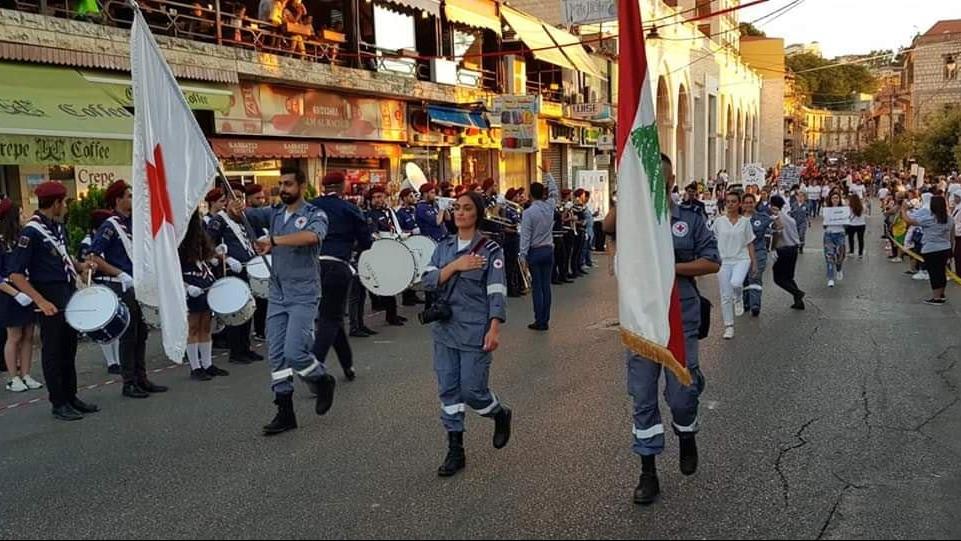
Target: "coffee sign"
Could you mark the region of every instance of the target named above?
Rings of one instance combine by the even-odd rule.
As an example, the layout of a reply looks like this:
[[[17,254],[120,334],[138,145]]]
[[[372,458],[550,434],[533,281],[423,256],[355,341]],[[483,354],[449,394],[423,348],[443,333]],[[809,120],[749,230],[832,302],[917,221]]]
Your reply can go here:
[[[132,143],[128,140],[44,136],[0,135],[0,164],[17,165],[126,165],[132,164]]]

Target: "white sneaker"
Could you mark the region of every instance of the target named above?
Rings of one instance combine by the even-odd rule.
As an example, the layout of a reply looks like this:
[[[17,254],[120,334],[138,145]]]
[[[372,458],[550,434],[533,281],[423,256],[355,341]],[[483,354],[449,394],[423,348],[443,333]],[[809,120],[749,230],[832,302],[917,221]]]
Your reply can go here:
[[[22,378],[23,383],[31,390],[37,390],[43,388],[44,385],[34,379],[29,375],[27,375]]]
[[[832,288],[835,287],[835,280],[828,280],[828,287]]]
[[[7,383],[6,388],[9,391],[19,393],[27,391],[29,387],[27,387],[19,376],[16,376]]]
[[[730,326],[725,328],[725,330],[723,334],[723,339],[729,340],[734,338],[735,332],[734,326]]]
[[[896,263],[903,263],[903,258],[897,257],[895,258],[891,258],[890,257],[889,262]]]
[[[738,296],[734,302],[734,306],[735,316],[739,317],[744,315],[745,311],[742,297]]]
[[[928,280],[929,278],[924,271],[919,271],[913,275],[912,278],[919,281]]]
[[[836,277],[837,281],[842,281],[843,279],[843,272],[842,270],[838,270],[836,274]]]

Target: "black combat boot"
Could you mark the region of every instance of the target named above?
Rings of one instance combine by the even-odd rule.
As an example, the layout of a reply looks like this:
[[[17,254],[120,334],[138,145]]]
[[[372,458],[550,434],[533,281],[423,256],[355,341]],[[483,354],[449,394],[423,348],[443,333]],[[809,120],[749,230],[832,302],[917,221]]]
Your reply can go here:
[[[276,394],[274,402],[278,409],[277,413],[271,423],[263,427],[263,435],[270,436],[282,433],[289,430],[298,428],[291,394]]]
[[[324,374],[316,383],[314,388],[316,395],[315,411],[317,415],[324,415],[329,411],[333,403],[336,384],[335,378],[328,374]]]
[[[642,456],[642,471],[639,482],[634,492],[633,498],[634,504],[645,505],[649,505],[655,502],[660,491],[656,470],[656,459],[654,455]]]
[[[448,432],[449,450],[444,462],[438,469],[438,476],[443,477],[451,477],[466,466],[466,458],[463,446],[463,432]]]
[[[493,447],[496,449],[501,449],[507,445],[510,439],[511,434],[512,412],[508,407],[501,406],[494,416],[495,428],[493,439]]]
[[[696,439],[694,434],[687,434],[679,436],[679,444],[680,448],[679,461],[680,470],[682,474],[687,476],[692,475],[697,471],[698,463],[698,455],[696,443]]]

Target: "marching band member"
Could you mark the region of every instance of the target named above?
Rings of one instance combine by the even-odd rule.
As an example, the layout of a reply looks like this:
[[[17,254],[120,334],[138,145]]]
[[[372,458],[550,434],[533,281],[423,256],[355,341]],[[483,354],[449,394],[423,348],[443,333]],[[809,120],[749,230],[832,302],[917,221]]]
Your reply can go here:
[[[205,201],[208,205],[208,213],[203,218],[204,225],[207,225],[212,218],[225,208],[226,204],[226,195],[221,188],[214,188],[207,193],[205,197]]]
[[[167,391],[166,387],[154,384],[147,379],[146,368],[146,346],[149,330],[143,319],[141,307],[136,298],[133,287],[132,238],[133,223],[131,218],[132,202],[132,189],[121,179],[110,185],[104,194],[106,203],[114,212],[100,224],[92,242],[89,256],[97,265],[100,281],[112,290],[126,306],[130,315],[130,324],[119,340],[119,358],[122,369],[123,383],[122,395],[131,398],[146,398],[152,393],[162,393]]]
[[[569,238],[571,218],[569,214],[567,204],[571,200],[572,190],[565,188],[560,191],[561,198],[554,211],[554,226],[553,230],[554,246],[554,271],[552,283],[556,285],[564,284],[573,282],[573,277],[570,273],[570,249],[571,239]]]
[[[75,361],[78,337],[77,332],[67,324],[63,311],[75,291],[79,274],[96,270],[96,264],[92,262],[80,262],[70,257],[67,251],[67,233],[62,221],[67,209],[65,202],[66,188],[58,182],[44,182],[35,189],[39,209],[23,229],[13,253],[9,279],[15,288],[30,297],[42,313],[39,319],[41,334],[41,354],[44,376],[55,418],[66,421],[82,420],[84,414],[98,413],[99,407],[84,402],[77,397],[77,381]]]
[[[356,376],[353,366],[352,352],[344,327],[344,316],[353,275],[349,262],[356,246],[361,251],[370,248],[371,240],[366,219],[358,207],[341,198],[346,184],[343,172],[330,172],[322,179],[326,194],[312,201],[312,205],[326,214],[329,220],[328,232],[321,246],[320,265],[321,292],[313,354],[323,364],[331,347],[335,350],[346,379],[352,382]]]
[[[90,254],[95,235],[105,220],[112,216],[112,211],[105,209],[98,209],[91,212],[91,229],[87,236],[81,241],[80,245],[79,256],[81,260],[86,260]],[[120,359],[120,341],[118,340],[108,344],[101,344],[100,347],[106,361],[108,374],[117,375],[122,375],[122,369]],[[102,273],[98,272],[94,278],[95,281],[102,281]]]
[[[206,232],[212,243],[224,253],[228,276],[238,277],[245,282],[250,282],[245,265],[256,256],[252,241],[258,236],[244,219],[245,207],[245,193],[242,185],[238,183],[231,185],[233,197],[227,205],[226,210],[222,210],[207,223]],[[227,328],[223,333],[230,351],[229,363],[248,364],[255,361],[263,361],[263,356],[251,350],[251,329],[252,321],[250,320],[241,325]]]
[[[482,191],[485,203],[485,208],[496,206],[498,203],[498,187],[493,178],[486,178],[480,186]]]
[[[527,327],[532,330],[547,331],[549,326],[552,299],[551,284],[551,271],[555,267],[553,259],[555,252],[553,232],[554,216],[558,193],[556,181],[550,171],[550,161],[545,157],[541,167],[548,185],[533,183],[530,189],[532,201],[530,207],[523,212],[520,230],[520,245],[519,260],[521,264],[527,265],[531,273],[534,322]]]
[[[748,274],[744,282],[743,303],[746,309],[750,310],[753,317],[757,317],[760,313],[763,288],[763,275],[766,269],[768,257],[768,247],[772,237],[771,230],[773,220],[769,214],[765,212],[756,211],[757,197],[752,194],[745,194],[742,200],[742,215],[750,221],[755,236],[754,247],[756,266],[756,272]]]
[[[431,323],[434,343],[434,369],[437,377],[443,424],[448,436],[448,454],[437,472],[440,477],[450,477],[466,466],[463,439],[465,410],[468,406],[483,417],[492,418],[495,423],[493,445],[497,450],[507,445],[511,434],[512,412],[489,390],[489,374],[493,353],[499,346],[500,326],[506,319],[506,290],[503,252],[498,244],[487,240],[480,234],[478,227],[483,214],[484,199],[476,192],[468,192],[458,198],[454,206],[454,214],[459,234],[440,243],[423,278],[424,286],[443,295],[446,302],[438,301],[424,313],[423,323]]]
[[[328,231],[328,218],[326,214],[304,200],[307,178],[303,171],[296,168],[283,167],[280,178],[280,198],[284,205],[281,209],[259,208],[258,213],[270,223],[269,236],[257,239],[258,252],[262,255],[272,253],[272,278],[270,283],[267,328],[268,355],[271,368],[271,385],[278,411],[273,420],[263,428],[264,435],[274,435],[298,427],[293,405],[293,378],[295,373],[304,380],[316,395],[315,411],[319,416],[327,413],[333,403],[336,380],[326,372],[324,365],[312,354],[314,324],[317,317],[321,292],[319,261],[320,246]]]
[[[449,210],[439,211],[437,205],[437,194],[436,187],[432,184],[428,183],[421,186],[420,191],[422,199],[416,206],[415,214],[417,225],[421,233],[431,237],[435,242],[439,242],[448,236],[444,223],[450,216]]]
[[[259,298],[255,298],[256,306],[255,314],[253,319],[254,339],[263,342],[265,339],[265,330],[267,306],[267,299]],[[249,209],[257,209],[266,206],[267,202],[263,186],[256,184],[247,184],[245,187],[246,201]],[[255,213],[247,212],[248,221],[255,232],[254,239],[266,233],[269,227],[269,224],[259,220]]]
[[[44,386],[32,378],[31,373],[33,354],[33,339],[37,318],[31,298],[14,287],[8,280],[12,271],[13,253],[21,234],[21,210],[10,198],[3,198],[0,202],[0,293],[0,319],[6,330],[6,341],[4,347],[4,355],[7,369],[11,377],[6,386],[7,390],[14,392],[21,392],[40,389]]]
[[[513,188],[509,188],[505,195],[506,200],[512,204],[507,204],[504,209],[504,219],[512,226],[505,229],[504,246],[506,269],[506,278],[509,297],[520,297],[524,289],[524,284],[519,263],[520,241],[520,236],[518,231],[522,217],[519,206],[515,206],[518,192]]]
[[[409,235],[415,235],[419,234],[419,230],[416,219],[416,197],[413,188],[404,188],[399,195],[401,205],[396,210],[396,214],[402,232]],[[402,304],[405,306],[412,306],[425,303],[417,295],[413,289],[407,289],[402,294]]]
[[[386,192],[383,186],[378,185],[371,188],[369,192],[371,207],[367,214],[367,220],[370,227],[370,233],[374,238],[386,234],[387,236],[399,234],[398,227],[398,220],[392,209],[387,205]],[[372,304],[378,303],[386,312],[386,322],[392,326],[403,326],[406,318],[398,315],[396,296],[378,296],[371,293]]]
[[[179,253],[183,280],[186,287],[188,314],[188,335],[186,353],[191,369],[191,379],[206,381],[218,376],[228,376],[228,372],[213,365],[212,358],[213,345],[211,332],[213,317],[207,299],[207,292],[216,280],[215,274],[210,262],[218,257],[203,227],[199,212],[195,212],[191,217],[184,238],[179,247]]]

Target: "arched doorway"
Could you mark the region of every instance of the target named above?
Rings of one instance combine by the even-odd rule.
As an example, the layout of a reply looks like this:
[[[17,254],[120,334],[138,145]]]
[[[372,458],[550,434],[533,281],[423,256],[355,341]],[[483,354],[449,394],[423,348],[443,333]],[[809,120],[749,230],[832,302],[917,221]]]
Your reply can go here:
[[[675,171],[678,185],[682,190],[691,180],[688,169],[688,158],[691,152],[690,146],[692,142],[687,134],[691,123],[689,105],[689,96],[686,88],[682,84],[679,89],[678,98],[678,110],[676,127],[675,132],[676,146]]]
[[[661,151],[674,159],[671,150],[671,143],[673,140],[673,123],[671,98],[668,84],[666,78],[662,76],[658,79],[656,106],[656,120],[658,128],[658,136]]]
[[[726,119],[726,148],[724,169],[726,169],[730,177],[733,177],[735,165],[735,137],[736,133],[735,126],[735,120],[733,106],[728,103]]]

